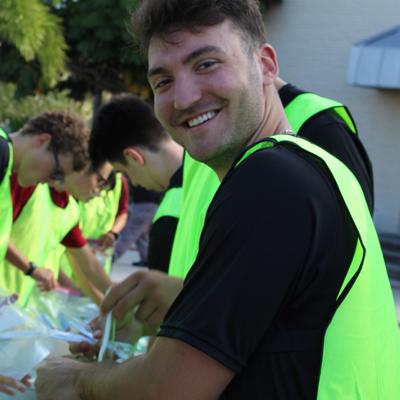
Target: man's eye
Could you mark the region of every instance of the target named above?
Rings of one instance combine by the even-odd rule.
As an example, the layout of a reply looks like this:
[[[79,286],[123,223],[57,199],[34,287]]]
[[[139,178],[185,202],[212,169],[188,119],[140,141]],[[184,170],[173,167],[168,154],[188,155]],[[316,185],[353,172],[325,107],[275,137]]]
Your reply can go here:
[[[156,82],[155,81],[154,88],[156,89],[160,89],[168,84],[171,80],[172,79],[164,79],[160,80]]]
[[[213,60],[208,60],[203,62],[198,66],[198,70],[203,70],[208,69],[217,64],[217,61]]]

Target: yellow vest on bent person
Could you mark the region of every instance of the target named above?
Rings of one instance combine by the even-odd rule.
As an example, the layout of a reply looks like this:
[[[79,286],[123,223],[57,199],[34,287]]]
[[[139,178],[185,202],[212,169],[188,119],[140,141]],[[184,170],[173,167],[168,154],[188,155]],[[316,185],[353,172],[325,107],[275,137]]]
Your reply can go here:
[[[51,197],[50,189],[47,184],[38,184],[13,225],[10,238],[18,250],[26,257],[40,267],[45,267],[52,270],[56,278],[58,277],[59,268],[59,264],[55,256],[59,244],[70,230],[78,223],[78,219],[79,213],[77,203],[70,197],[67,205],[64,209],[55,205]],[[25,307],[35,286],[35,281],[30,277],[23,274],[24,273],[6,260],[0,270],[0,285],[10,292],[19,294],[19,303]]]
[[[114,187],[109,190],[104,190],[100,192],[99,196],[95,197],[87,202],[79,201],[79,225],[85,239],[90,240],[97,240],[104,234],[110,231],[114,224],[118,212],[122,189],[122,175],[117,172]],[[72,268],[65,253],[66,250],[64,246],[60,246],[61,258],[61,266],[64,273],[76,283]],[[107,273],[111,274],[112,254],[104,256],[104,267]]]

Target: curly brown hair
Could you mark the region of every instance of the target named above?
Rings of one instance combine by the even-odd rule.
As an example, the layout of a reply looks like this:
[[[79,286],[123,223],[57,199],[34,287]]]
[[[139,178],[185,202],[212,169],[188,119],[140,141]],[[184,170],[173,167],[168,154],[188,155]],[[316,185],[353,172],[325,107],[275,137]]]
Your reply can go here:
[[[43,133],[47,133],[51,135],[51,140],[49,146],[49,150],[55,149],[61,154],[72,153],[73,159],[73,167],[74,171],[80,171],[88,165],[89,161],[88,148],[89,130],[85,125],[84,121],[78,117],[70,113],[61,111],[55,111],[53,112],[45,112],[31,119],[21,128],[20,133],[24,135],[33,135]]]
[[[150,40],[153,35],[159,35],[163,37],[168,34],[177,30],[186,30],[194,33],[200,27],[212,26],[221,23],[227,19],[231,20],[234,26],[243,36],[244,42],[249,49],[253,49],[257,46],[265,42],[266,36],[265,27],[259,7],[259,1],[255,0],[147,0],[142,2],[139,8],[131,17],[130,31],[140,48],[143,55],[147,55],[148,48]]]

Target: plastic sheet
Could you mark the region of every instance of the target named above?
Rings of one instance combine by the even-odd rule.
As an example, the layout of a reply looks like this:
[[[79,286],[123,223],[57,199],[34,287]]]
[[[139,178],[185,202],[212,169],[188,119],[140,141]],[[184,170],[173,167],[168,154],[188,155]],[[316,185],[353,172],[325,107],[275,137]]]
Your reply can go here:
[[[0,291],[0,352],[1,356],[0,371],[0,375],[7,376],[19,380],[29,373],[31,373],[38,364],[49,355],[53,345],[49,338],[49,332],[45,325],[36,319],[28,312],[19,308],[19,307],[11,297]]]

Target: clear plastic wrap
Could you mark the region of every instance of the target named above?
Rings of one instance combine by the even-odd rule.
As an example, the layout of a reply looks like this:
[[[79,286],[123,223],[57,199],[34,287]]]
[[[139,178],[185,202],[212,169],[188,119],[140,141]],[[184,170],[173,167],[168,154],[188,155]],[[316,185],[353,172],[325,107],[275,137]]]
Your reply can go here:
[[[7,376],[19,380],[33,371],[38,364],[49,355],[53,347],[53,343],[49,338],[49,331],[43,323],[28,312],[20,308],[15,302],[15,297],[7,295],[0,290],[0,352],[1,356],[0,371],[0,375]]]

